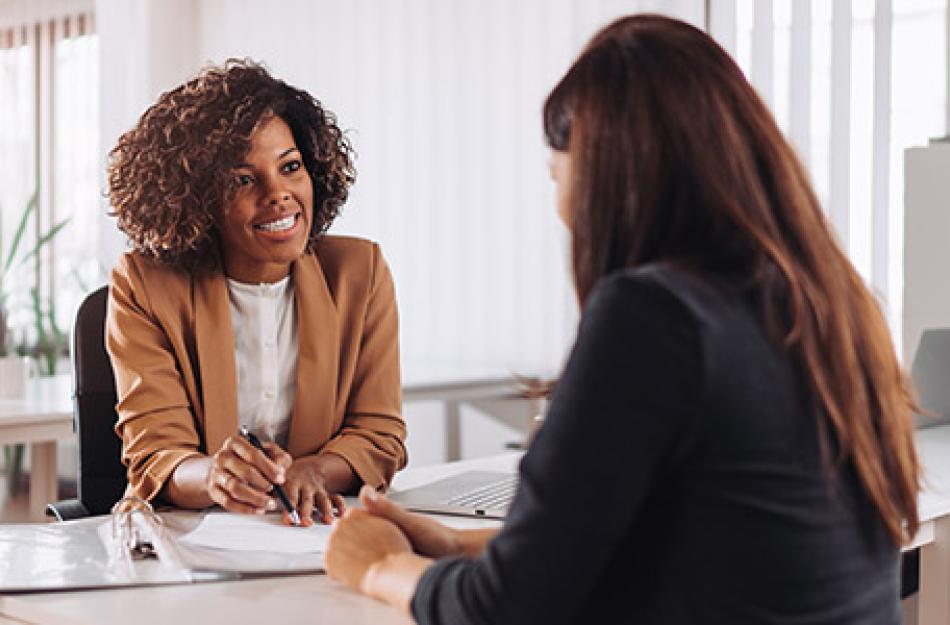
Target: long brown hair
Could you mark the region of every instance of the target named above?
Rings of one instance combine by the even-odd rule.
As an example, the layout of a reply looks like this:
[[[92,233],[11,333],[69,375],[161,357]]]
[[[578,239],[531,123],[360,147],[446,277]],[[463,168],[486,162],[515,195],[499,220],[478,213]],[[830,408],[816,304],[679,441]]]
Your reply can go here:
[[[726,52],[703,32],[683,22],[654,14],[622,18],[598,32],[548,98],[544,108],[545,131],[551,148],[569,152],[572,163],[570,194],[574,281],[582,307],[598,279],[615,270],[660,260],[681,262],[706,273],[743,276],[759,306],[766,330],[791,355],[816,399],[823,449],[838,448],[837,466],[850,459],[862,485],[895,543],[917,532],[919,468],[913,443],[912,396],[896,357],[885,320],[875,300],[837,244],[803,168],[765,106]]]

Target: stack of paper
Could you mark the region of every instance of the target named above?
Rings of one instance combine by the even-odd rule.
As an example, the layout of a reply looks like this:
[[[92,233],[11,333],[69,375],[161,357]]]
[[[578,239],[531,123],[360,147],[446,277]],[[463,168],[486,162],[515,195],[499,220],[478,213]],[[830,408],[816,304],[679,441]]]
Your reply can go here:
[[[325,551],[332,526],[316,523],[309,527],[296,527],[284,525],[279,514],[251,515],[212,512],[205,515],[200,524],[193,530],[179,538],[180,542],[196,546],[237,551],[261,551],[287,554],[320,553]]]

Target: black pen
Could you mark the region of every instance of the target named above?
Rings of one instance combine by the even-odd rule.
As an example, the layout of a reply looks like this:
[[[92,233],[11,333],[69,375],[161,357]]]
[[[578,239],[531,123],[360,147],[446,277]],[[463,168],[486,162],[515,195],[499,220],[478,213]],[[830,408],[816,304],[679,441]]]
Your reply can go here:
[[[273,491],[277,496],[286,510],[293,525],[298,526],[302,523],[299,514],[294,508],[283,489],[280,485],[274,484]],[[240,434],[252,445],[259,450],[264,452],[263,446],[258,438],[249,430],[243,426],[240,429]]]

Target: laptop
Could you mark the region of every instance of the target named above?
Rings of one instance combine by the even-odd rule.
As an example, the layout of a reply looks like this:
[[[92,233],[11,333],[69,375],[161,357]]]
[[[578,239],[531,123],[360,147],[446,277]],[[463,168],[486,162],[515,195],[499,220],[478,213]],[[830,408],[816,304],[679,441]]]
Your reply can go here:
[[[917,426],[928,426],[950,423],[950,328],[935,328],[923,331],[912,365],[911,375],[918,402],[923,411],[924,415],[917,415]]]
[[[479,471],[468,471],[415,488],[393,492],[388,495],[389,499],[411,510],[420,512],[500,519],[504,518],[516,491],[518,475],[514,473]]]

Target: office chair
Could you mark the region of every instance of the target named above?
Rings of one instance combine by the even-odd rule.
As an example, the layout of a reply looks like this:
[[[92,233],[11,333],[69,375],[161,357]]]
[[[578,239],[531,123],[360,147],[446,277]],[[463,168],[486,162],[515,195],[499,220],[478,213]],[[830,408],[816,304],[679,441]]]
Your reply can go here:
[[[117,402],[114,373],[105,348],[105,323],[108,286],[103,286],[88,295],[78,309],[72,339],[72,359],[74,378],[73,415],[79,455],[77,498],[48,504],[46,513],[61,521],[95,515],[108,513],[115,502],[122,498],[126,483],[126,470],[120,460],[120,440],[113,430],[118,418],[115,407]]]

